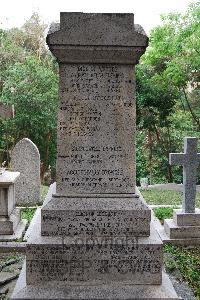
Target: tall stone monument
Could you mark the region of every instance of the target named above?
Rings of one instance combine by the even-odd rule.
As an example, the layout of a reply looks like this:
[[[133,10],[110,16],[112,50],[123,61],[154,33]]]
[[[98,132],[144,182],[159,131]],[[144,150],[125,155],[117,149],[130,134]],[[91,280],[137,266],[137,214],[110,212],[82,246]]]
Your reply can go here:
[[[196,189],[197,173],[197,169],[200,164],[200,153],[197,153],[197,138],[193,137],[184,137],[184,153],[170,153],[169,162],[172,165],[179,165],[183,166],[183,194],[182,209],[174,210],[173,219],[166,219],[164,223],[164,229],[168,236],[171,240],[180,241],[181,244],[200,244],[200,209],[195,208]]]
[[[37,147],[29,138],[24,138],[17,143],[12,151],[11,156],[11,166],[13,171],[20,171],[20,176],[16,182],[15,191],[16,205],[22,205],[27,206],[34,205],[40,202],[40,155]]]
[[[162,275],[162,244],[154,228],[150,226],[151,212],[136,188],[135,163],[135,79],[134,68],[147,46],[148,40],[142,28],[138,25],[134,25],[134,14],[103,14],[61,13],[60,25],[54,25],[46,38],[50,50],[55,56],[59,64],[60,81],[59,94],[60,99],[58,115],[57,166],[57,188],[48,198],[41,211],[41,224],[37,220],[33,235],[28,241],[26,257],[26,275],[24,267],[13,295],[13,299],[174,299],[178,298],[166,274]]]

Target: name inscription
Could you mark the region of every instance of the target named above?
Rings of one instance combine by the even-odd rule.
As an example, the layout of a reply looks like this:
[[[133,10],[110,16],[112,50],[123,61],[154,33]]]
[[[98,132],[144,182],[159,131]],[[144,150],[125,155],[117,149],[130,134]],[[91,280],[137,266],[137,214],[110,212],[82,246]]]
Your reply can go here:
[[[34,245],[35,246],[28,246],[27,259],[27,279],[34,282],[54,280],[63,281],[97,281],[101,282],[110,281],[125,281],[140,282],[142,273],[144,282],[158,284],[161,279],[162,263],[161,251],[159,246],[153,248],[149,245],[141,247],[131,242],[131,239],[128,244],[122,245],[109,243],[99,244],[95,244],[91,243],[83,245],[64,244],[59,246],[49,246],[47,245],[42,247]]]
[[[60,103],[58,121],[58,143],[57,172],[58,176],[57,185],[57,192],[63,194],[67,193],[69,194],[102,192],[107,193],[134,193],[135,183],[134,153],[135,107],[133,95],[134,86],[133,75],[133,66],[88,65],[65,65],[61,66],[61,74]]]

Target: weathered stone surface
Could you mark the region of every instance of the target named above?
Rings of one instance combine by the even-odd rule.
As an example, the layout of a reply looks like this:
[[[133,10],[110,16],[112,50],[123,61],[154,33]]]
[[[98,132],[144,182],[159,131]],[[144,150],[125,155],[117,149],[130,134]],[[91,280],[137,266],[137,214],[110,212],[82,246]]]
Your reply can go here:
[[[113,197],[107,198],[96,197],[86,198],[75,198],[55,197],[46,205],[42,209],[42,235],[51,236],[61,235],[66,236],[149,236],[150,232],[150,227],[151,213],[149,209],[140,197],[135,197],[125,198],[121,197],[117,198]]]
[[[162,226],[159,220],[158,220],[152,212],[152,222],[154,227],[158,233],[161,240],[162,240],[163,244],[169,243],[173,245],[190,246],[196,246],[200,245],[200,238],[192,238],[191,236],[187,238],[181,238],[183,237],[177,238],[179,239],[173,238],[173,239],[169,237],[169,236],[166,232],[163,225]],[[194,225],[193,228],[194,230]]]
[[[0,241],[11,241],[21,237],[24,230],[25,230],[26,222],[25,223],[20,221],[20,209],[16,208],[15,205],[15,183],[18,178],[19,178],[20,174],[19,172],[15,172],[5,171],[4,173],[0,175]]]
[[[195,211],[196,186],[197,168],[200,162],[200,153],[197,153],[197,138],[193,137],[185,137],[184,140],[184,153],[170,153],[169,163],[173,165],[182,165],[183,167],[183,183],[184,187],[183,198],[182,206],[185,213],[194,213]]]
[[[113,240],[113,244],[106,243],[104,246],[93,246],[93,240],[86,245],[82,246],[77,245],[75,246],[69,243],[57,245],[59,244],[47,246],[41,245],[26,247],[29,254],[26,262],[27,272],[27,284],[36,284],[36,283],[52,281],[62,281],[74,283],[86,283],[90,282],[92,284],[106,283],[118,281],[123,281],[130,284],[161,284],[161,275],[162,267],[161,248],[157,245],[135,245],[135,241],[133,238],[134,243],[134,247],[129,240],[130,245],[122,245],[117,246]],[[39,255],[44,255],[44,259],[42,259],[37,256],[35,256],[31,260],[30,255],[35,252]],[[116,238],[117,242],[122,240]],[[121,254],[125,251],[126,255]]]
[[[24,264],[23,268],[11,299],[16,300],[26,299],[27,300],[43,299],[47,300],[54,299],[66,299],[75,300],[79,299],[96,300],[102,299],[103,300],[130,299],[134,300],[143,299],[150,299],[154,300],[161,299],[179,299],[169,278],[165,272],[163,272],[163,280],[161,285],[142,285],[126,284],[118,282],[109,284],[95,285],[86,285],[82,284],[78,285],[69,285],[64,282],[48,282],[44,284],[30,285],[26,285],[26,265]]]
[[[40,202],[40,155],[38,150],[35,144],[31,140],[24,138],[16,144],[12,152],[11,157],[11,161],[12,171],[20,171],[20,177],[17,181],[15,186],[15,190],[16,204],[27,205],[32,205]]]
[[[194,238],[192,239],[199,238],[200,238],[200,226],[177,226],[172,219],[165,219],[164,224],[164,228],[168,236],[172,239],[185,239],[190,238],[188,239]]]
[[[8,198],[7,200],[8,196],[7,198],[8,189],[6,188],[1,188],[0,191],[0,212],[1,216],[7,216],[8,214]]]
[[[0,216],[3,217],[8,217],[11,213],[13,210],[15,206],[15,190],[14,185],[17,179],[19,178],[20,174],[19,172],[15,172],[5,171],[4,173],[0,175]]]
[[[19,274],[19,272],[15,271],[14,273],[12,272],[1,271],[0,274],[0,286],[2,286],[17,278],[18,278]]]
[[[27,224],[27,220],[19,220],[19,222],[16,227],[14,232],[12,233],[14,234],[1,234],[0,237],[0,243],[1,251],[5,251],[3,250],[9,251],[18,252],[18,249],[19,251],[21,247],[15,242],[12,242],[20,239],[23,237]]]
[[[8,235],[13,234],[13,223],[11,221],[4,217],[0,217],[0,235]]]
[[[10,185],[15,183],[17,179],[20,175],[21,174],[17,171],[18,172],[5,171],[4,173],[0,175],[0,187],[8,187]]]
[[[174,212],[173,219],[175,224],[179,226],[200,226],[200,209],[195,209],[195,213],[185,213],[181,210],[174,210]]]
[[[53,24],[47,37],[47,43],[51,51],[60,62],[75,63],[98,63],[137,64],[141,55],[144,53],[148,43],[148,39],[144,31],[140,25],[134,25],[134,14],[98,14],[76,13],[67,13],[63,12],[60,17],[60,29],[58,24]]]
[[[57,193],[61,195],[68,195],[94,193],[134,193],[135,191],[135,124],[135,99],[133,93],[135,87],[134,74],[134,70],[132,66],[116,65],[64,65],[60,65],[60,103],[58,117],[58,137],[57,148],[58,152],[57,163]]]
[[[145,237],[141,238],[121,236],[107,237],[72,237],[41,237],[40,218],[38,214],[36,225],[33,233],[28,242],[26,256],[27,262],[27,284],[33,284],[51,281],[60,281],[82,283],[80,282],[106,283],[114,281],[121,281],[140,284],[161,284],[162,260],[162,244],[155,230],[152,227],[150,237]]]
[[[20,211],[16,209],[15,208],[15,193],[14,184],[17,179],[20,175],[20,173],[19,172],[15,172],[5,171],[4,173],[0,175],[0,235],[12,235],[18,224],[20,220]]]
[[[16,208],[14,208],[12,212],[9,216],[5,217],[0,217],[0,235],[7,235],[11,234],[12,235],[16,229],[20,221],[20,209]]]
[[[55,182],[51,184],[46,195],[45,199],[43,203],[43,207],[44,206],[52,199],[52,195],[55,195],[56,193],[56,182]]]

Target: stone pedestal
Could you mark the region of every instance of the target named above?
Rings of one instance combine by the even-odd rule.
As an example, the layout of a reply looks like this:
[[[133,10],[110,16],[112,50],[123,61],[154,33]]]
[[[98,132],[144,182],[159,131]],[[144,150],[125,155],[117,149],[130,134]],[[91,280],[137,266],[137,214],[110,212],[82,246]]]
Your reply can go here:
[[[196,209],[194,213],[186,213],[181,210],[175,210],[173,215],[173,219],[166,219],[164,223],[164,227],[165,231],[170,239],[183,241],[185,238],[185,243],[188,244],[187,241],[189,240],[191,245],[192,244],[194,239],[196,245],[198,240],[200,245],[200,209]]]
[[[26,258],[26,276],[22,274],[13,295],[13,299],[163,299],[177,299],[177,295],[168,281],[162,281],[162,244],[154,228],[150,225],[151,217],[150,211],[136,187],[135,162],[135,121],[136,115],[134,66],[145,51],[148,41],[144,32],[140,26],[134,24],[133,14],[101,14],[61,13],[61,23],[52,27],[47,37],[48,46],[59,62],[60,77],[57,146],[57,176],[56,189],[52,191],[41,210],[40,222],[36,221],[33,235],[28,239]]]
[[[19,172],[15,172],[5,171],[0,176],[0,241],[11,241],[21,237],[23,232],[25,228],[25,223],[21,221],[20,220],[20,209],[15,207],[15,183],[20,174]]]
[[[29,238],[26,253],[26,260],[11,299],[88,299],[92,300],[97,299],[171,299],[178,299],[177,295],[166,273],[162,271],[162,243],[155,229],[151,224],[150,235],[146,237],[122,236],[107,237],[89,236],[65,237],[67,236],[42,236],[41,231],[41,213],[35,215],[33,222],[35,225],[29,233]],[[48,194],[45,205],[50,204],[52,195],[55,191],[55,185]]]

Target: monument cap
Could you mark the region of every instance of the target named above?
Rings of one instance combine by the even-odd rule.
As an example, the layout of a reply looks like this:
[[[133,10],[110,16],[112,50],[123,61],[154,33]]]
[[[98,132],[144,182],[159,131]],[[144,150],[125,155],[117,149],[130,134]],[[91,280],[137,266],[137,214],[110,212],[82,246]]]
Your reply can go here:
[[[144,31],[140,25],[134,25],[134,14],[128,13],[106,13],[102,14],[98,13],[75,13],[61,12],[60,17],[60,24],[52,24],[47,37],[47,43],[50,49],[60,62],[99,63],[135,64],[137,63],[140,57],[145,51],[148,44],[148,39]]]

